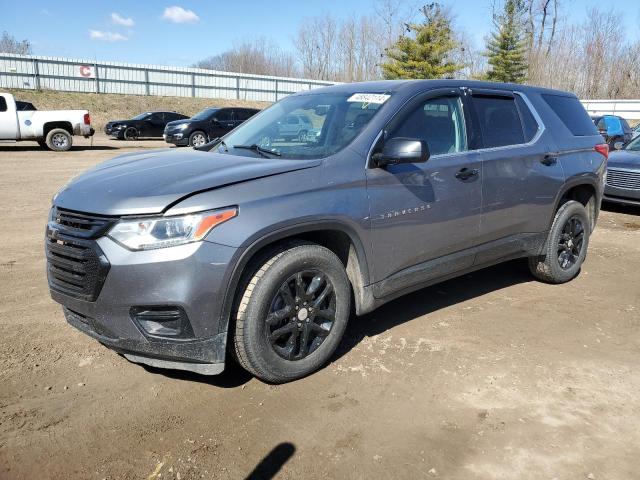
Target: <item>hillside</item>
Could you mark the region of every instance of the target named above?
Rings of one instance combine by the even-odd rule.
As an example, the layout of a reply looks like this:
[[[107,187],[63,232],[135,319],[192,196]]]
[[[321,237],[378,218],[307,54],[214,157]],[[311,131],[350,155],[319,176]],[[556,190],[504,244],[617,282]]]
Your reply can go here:
[[[242,106],[258,108],[265,108],[271,104],[267,102],[261,102],[237,100],[179,97],[142,96],[134,95],[105,94],[64,92],[46,90],[38,91],[9,89],[8,92],[12,93],[17,99],[33,103],[39,110],[62,109],[86,109],[90,111],[93,126],[98,131],[102,130],[107,121],[117,119],[127,119],[145,111],[162,110],[175,111],[188,115],[193,115],[204,108],[214,106]]]

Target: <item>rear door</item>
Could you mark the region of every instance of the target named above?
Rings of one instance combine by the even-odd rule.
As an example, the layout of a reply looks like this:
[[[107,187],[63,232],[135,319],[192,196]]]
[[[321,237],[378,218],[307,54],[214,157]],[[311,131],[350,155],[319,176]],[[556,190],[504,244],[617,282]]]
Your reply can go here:
[[[224,135],[234,128],[232,110],[230,109],[221,109],[216,112],[214,118],[212,130],[211,138],[220,137]]]
[[[9,99],[9,100],[4,96],[0,94],[0,139],[5,139],[15,140],[19,139],[19,134],[18,117],[15,108],[15,103]]]
[[[454,259],[442,260],[449,254],[466,250],[475,245],[479,230],[481,206],[481,166],[476,154],[470,150],[471,138],[468,119],[462,92],[458,89],[437,89],[411,100],[386,128],[373,153],[388,139],[399,137],[418,139],[428,142],[431,156],[426,163],[406,164],[367,169],[367,189],[370,201],[374,258],[374,281],[385,281],[391,290],[428,279],[424,275],[441,276],[472,266],[474,255],[464,253]],[[382,286],[378,296],[386,294]]]
[[[508,243],[512,240],[517,243],[518,235],[543,232],[548,228],[555,198],[564,181],[564,173],[558,160],[555,145],[548,135],[544,134],[545,128],[541,119],[525,95],[513,92],[472,89],[471,94],[475,123],[482,136],[482,144],[478,151],[482,159],[482,216],[478,240],[480,244],[501,240]],[[507,254],[508,247],[493,251],[497,255]],[[477,263],[490,259],[480,254]]]
[[[154,112],[147,123],[147,127],[148,129],[144,136],[155,137],[162,136],[166,122],[164,118],[164,112]]]

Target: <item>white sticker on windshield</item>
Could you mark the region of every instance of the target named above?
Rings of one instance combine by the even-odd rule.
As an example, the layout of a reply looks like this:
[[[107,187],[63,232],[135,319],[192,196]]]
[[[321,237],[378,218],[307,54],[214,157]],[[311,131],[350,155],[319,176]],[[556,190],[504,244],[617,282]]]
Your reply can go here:
[[[390,95],[386,94],[359,93],[356,93],[347,99],[348,102],[361,102],[369,104],[383,104],[386,100],[390,98]]]

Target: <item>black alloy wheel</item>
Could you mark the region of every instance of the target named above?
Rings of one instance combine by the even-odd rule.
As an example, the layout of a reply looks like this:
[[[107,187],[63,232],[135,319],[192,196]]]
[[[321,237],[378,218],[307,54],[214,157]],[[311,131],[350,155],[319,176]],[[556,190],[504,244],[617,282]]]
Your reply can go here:
[[[266,332],[270,343],[275,352],[282,358],[288,360],[299,360],[306,357],[315,351],[323,342],[330,332],[335,320],[336,312],[336,300],[333,286],[327,276],[318,270],[306,270],[291,275],[280,287],[272,301],[270,310],[265,320],[267,324]]]
[[[566,222],[561,233],[558,244],[558,262],[561,268],[566,270],[575,265],[580,257],[584,239],[585,230],[581,220],[576,214]]]

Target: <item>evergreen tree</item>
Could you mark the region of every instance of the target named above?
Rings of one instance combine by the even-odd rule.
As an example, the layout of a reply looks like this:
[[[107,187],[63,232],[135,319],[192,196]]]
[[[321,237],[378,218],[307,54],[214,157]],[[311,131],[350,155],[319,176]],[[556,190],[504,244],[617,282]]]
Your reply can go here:
[[[523,0],[505,0],[503,13],[494,15],[494,25],[495,29],[487,43],[485,55],[488,59],[490,68],[486,76],[489,81],[520,83],[525,82],[527,71],[527,63],[526,36],[523,19],[524,5]]]
[[[394,46],[387,51],[388,61],[381,65],[384,77],[388,79],[419,79],[450,78],[463,67],[453,62],[451,53],[458,46],[453,37],[451,19],[445,10],[437,3],[432,3],[421,8],[425,20],[421,23],[406,24],[407,34],[400,37]]]

